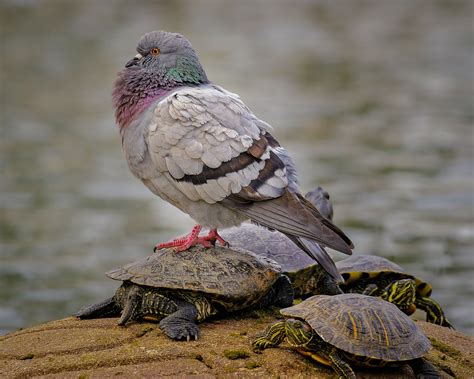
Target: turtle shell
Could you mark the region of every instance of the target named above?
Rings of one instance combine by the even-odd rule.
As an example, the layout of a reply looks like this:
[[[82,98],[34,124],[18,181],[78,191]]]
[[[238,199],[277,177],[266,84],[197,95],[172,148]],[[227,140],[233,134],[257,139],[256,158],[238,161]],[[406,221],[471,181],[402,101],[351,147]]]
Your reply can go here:
[[[335,294],[340,293],[336,283],[332,286],[327,284],[331,279],[324,269],[320,266],[286,236],[278,231],[259,226],[252,224],[245,223],[238,227],[234,227],[223,230],[219,234],[234,247],[248,249],[260,256],[274,260],[281,265],[283,271],[290,279],[293,285],[295,297],[306,297],[317,294]]]
[[[277,263],[267,258],[258,256],[250,252],[233,248],[218,247],[206,248],[196,246],[188,250],[178,253],[171,249],[163,249],[148,257],[120,267],[106,273],[108,277],[116,280],[129,281],[138,285],[175,290],[183,290],[203,293],[233,302],[247,302],[254,298],[259,298],[266,293],[281,275],[281,268]]]
[[[418,294],[424,297],[429,297],[432,292],[432,285],[408,273],[399,265],[383,257],[372,255],[353,255],[353,256],[337,262],[336,265],[344,280],[346,285],[348,285],[362,279],[376,278],[387,273],[391,273],[398,274],[401,279],[409,278],[415,280],[417,291]]]
[[[378,359],[385,361],[404,361],[418,358],[424,355],[431,347],[430,342],[413,321],[394,305],[379,298],[357,294],[343,294],[333,296],[319,295],[311,297],[296,305],[280,311],[284,316],[301,319],[307,322],[324,341],[344,351],[354,355]]]
[[[310,266],[316,265],[315,261],[312,259],[286,236],[278,231],[248,223],[244,223],[237,227],[233,227],[222,230],[219,234],[234,248],[247,249],[262,257],[273,259],[281,265],[282,269],[285,273],[293,273]]]
[[[320,269],[319,265],[286,236],[278,231],[255,225],[256,224],[243,223],[242,226],[229,228],[221,231],[220,235],[234,247],[250,250],[258,255],[276,260],[282,267],[283,271],[291,277],[291,274],[296,274],[300,271],[312,266],[316,267]],[[310,201],[319,211],[323,216],[331,220],[333,216],[333,208],[331,203],[329,194],[321,187],[317,187],[305,195],[306,199]]]

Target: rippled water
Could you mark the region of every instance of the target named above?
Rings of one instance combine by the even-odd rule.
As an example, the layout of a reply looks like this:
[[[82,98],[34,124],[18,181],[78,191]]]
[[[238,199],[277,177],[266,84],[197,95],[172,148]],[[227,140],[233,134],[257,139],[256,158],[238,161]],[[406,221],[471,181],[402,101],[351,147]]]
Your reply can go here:
[[[216,1],[184,2],[125,2],[1,0],[1,49],[0,234],[0,332],[4,332],[72,314],[82,305],[110,296],[117,285],[103,275],[105,271],[148,254],[155,243],[187,231],[193,221],[149,193],[128,171],[114,124],[110,93],[115,74],[133,54],[136,41],[146,30],[163,29],[184,33],[197,49],[210,79],[239,94],[257,115],[274,125],[277,138],[295,156],[304,189],[322,184],[333,196],[336,222],[353,238],[358,252],[385,255],[434,284],[434,297],[442,304],[454,325],[465,332],[474,333],[473,306],[474,177],[473,172],[473,1],[309,1],[297,6],[290,2],[248,1],[223,3]]]

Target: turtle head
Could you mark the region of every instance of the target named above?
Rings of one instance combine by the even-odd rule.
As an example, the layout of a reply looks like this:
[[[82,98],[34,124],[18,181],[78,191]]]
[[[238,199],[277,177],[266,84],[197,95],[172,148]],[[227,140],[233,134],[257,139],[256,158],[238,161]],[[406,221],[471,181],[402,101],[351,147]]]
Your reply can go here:
[[[125,282],[115,293],[114,298],[115,302],[122,308],[122,313],[120,318],[117,325],[123,326],[130,320],[135,320],[141,317],[142,300],[143,288],[133,284]]]
[[[332,220],[333,216],[333,207],[331,202],[329,193],[320,186],[305,194],[306,199],[310,201],[326,219]]]
[[[391,283],[385,288],[386,294],[384,298],[398,307],[405,312],[411,312],[411,308],[413,308],[416,296],[416,285],[414,280],[410,279],[402,279]]]
[[[288,319],[285,323],[285,333],[289,343],[293,346],[299,347],[306,346],[312,340],[315,335],[314,331],[309,324],[304,321],[296,319]]]

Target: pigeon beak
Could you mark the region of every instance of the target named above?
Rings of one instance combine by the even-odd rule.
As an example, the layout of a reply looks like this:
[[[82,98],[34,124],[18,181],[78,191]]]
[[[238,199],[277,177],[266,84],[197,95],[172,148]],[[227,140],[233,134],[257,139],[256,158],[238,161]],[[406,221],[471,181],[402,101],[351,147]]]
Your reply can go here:
[[[138,53],[138,54],[133,57],[135,58],[133,58],[126,63],[125,66],[126,68],[137,65],[138,63],[143,57],[142,55]]]

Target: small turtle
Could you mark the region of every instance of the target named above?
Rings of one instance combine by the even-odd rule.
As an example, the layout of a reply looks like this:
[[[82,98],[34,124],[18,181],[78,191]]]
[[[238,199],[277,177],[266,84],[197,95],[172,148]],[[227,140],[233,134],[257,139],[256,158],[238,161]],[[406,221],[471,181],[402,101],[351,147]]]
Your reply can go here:
[[[375,297],[357,294],[342,294],[333,296],[319,295],[311,297],[296,305],[279,311],[288,319],[272,325],[252,343],[254,350],[261,350],[278,345],[285,339],[301,353],[321,363],[331,366],[338,376],[344,378],[357,378],[350,364],[373,367],[394,366],[406,363],[410,365],[418,378],[442,378],[435,367],[421,357],[431,348],[430,342],[412,320],[392,304]]]
[[[406,272],[403,268],[391,261],[382,257],[371,255],[355,255],[336,263],[337,267],[344,278],[344,283],[340,286],[344,292],[359,293],[374,296],[378,296],[397,305],[401,310],[408,314],[412,314],[417,308],[426,311],[426,321],[435,324],[451,328],[453,327],[446,317],[441,307],[437,302],[430,298],[432,291],[432,285]]]
[[[230,243],[230,246],[249,250],[260,256],[273,259],[282,266],[285,275],[289,277],[293,285],[295,297],[305,298],[317,294],[322,294],[333,295],[342,293],[337,281],[293,242],[285,235],[276,230],[272,230],[253,224],[245,223],[238,227],[234,227],[222,230],[220,234],[224,239]],[[332,219],[333,213],[332,205],[329,199],[329,194],[320,187],[318,187],[312,191],[307,193],[305,197],[313,203],[324,217]]]
[[[130,320],[139,320],[146,317],[160,319],[159,328],[172,339],[197,339],[200,331],[196,323],[216,314],[240,310],[256,305],[263,307],[273,305],[282,307],[291,305],[293,301],[293,289],[287,276],[281,274],[281,268],[276,262],[246,251],[221,247],[205,248],[200,245],[178,254],[173,249],[163,249],[145,259],[128,264],[106,273],[109,278],[124,281],[113,296],[99,303],[81,308],[76,316],[82,319],[117,316],[121,314],[118,324],[123,326]]]

